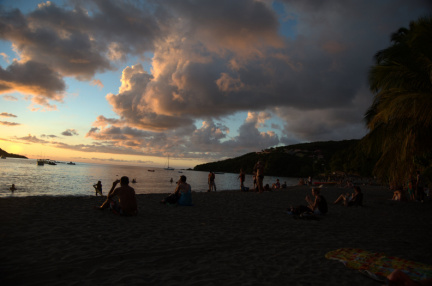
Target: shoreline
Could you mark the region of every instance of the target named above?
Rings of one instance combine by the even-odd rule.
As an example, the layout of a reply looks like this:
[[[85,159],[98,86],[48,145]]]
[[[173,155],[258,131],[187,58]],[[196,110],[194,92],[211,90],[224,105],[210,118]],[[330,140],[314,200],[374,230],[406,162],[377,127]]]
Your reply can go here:
[[[325,259],[324,255],[329,251],[344,247],[359,248],[432,265],[432,246],[429,241],[432,234],[432,200],[424,203],[390,201],[393,192],[386,188],[373,186],[361,186],[364,194],[364,206],[349,208],[332,204],[339,194],[350,189],[334,187],[323,187],[322,193],[329,203],[329,213],[318,221],[295,219],[284,211],[291,205],[305,204],[304,198],[311,188],[307,186],[294,186],[286,189],[264,193],[229,191],[193,193],[193,207],[185,207],[160,205],[159,201],[168,194],[137,194],[139,210],[138,217],[120,217],[106,211],[96,211],[92,207],[101,203],[106,197],[84,196],[61,196],[7,197],[0,198],[0,230],[2,241],[0,248],[0,281],[2,285],[35,285],[62,284],[71,285],[94,284],[209,285],[278,285],[285,284],[310,285],[378,285],[373,280],[345,267],[342,263]]]

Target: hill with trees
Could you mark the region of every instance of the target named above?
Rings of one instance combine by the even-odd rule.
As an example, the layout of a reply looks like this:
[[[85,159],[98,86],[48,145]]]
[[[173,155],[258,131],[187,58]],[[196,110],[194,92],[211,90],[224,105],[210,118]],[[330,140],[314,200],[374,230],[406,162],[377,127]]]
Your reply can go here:
[[[364,176],[370,176],[378,157],[372,158],[363,153],[359,144],[361,140],[345,140],[341,141],[335,141],[304,143],[267,149],[259,152],[249,153],[239,157],[194,166],[194,170],[203,171],[225,172],[238,173],[241,168],[248,174],[252,174],[255,163],[260,159],[265,165],[265,174],[276,176],[297,177],[302,177],[324,175],[329,175],[336,172]]]
[[[2,157],[6,157],[17,158],[28,159],[27,157],[20,155],[9,153],[0,148],[0,156]]]

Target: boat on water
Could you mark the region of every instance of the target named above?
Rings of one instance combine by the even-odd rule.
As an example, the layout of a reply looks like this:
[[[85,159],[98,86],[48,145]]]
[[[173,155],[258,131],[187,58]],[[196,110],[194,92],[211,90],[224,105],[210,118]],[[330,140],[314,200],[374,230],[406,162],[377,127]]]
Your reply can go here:
[[[155,172],[155,170],[153,170],[149,169],[148,172]]]
[[[76,165],[76,164],[72,162],[70,162],[66,164],[70,165]]]
[[[174,170],[174,168],[170,167],[169,164],[169,157],[168,155],[168,160],[167,167],[163,169],[168,170]]]
[[[37,159],[37,165],[40,166],[44,166],[45,162],[45,159]]]
[[[6,159],[6,157],[7,156],[3,155],[2,154],[1,159]]]

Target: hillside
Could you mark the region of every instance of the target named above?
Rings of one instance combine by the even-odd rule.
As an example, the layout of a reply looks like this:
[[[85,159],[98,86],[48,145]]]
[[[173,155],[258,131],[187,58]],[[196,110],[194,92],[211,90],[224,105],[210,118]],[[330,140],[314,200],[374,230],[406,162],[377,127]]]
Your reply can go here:
[[[341,141],[335,141],[304,143],[274,148],[246,154],[239,157],[198,165],[193,170],[206,171],[238,173],[241,167],[248,174],[252,174],[255,163],[259,160],[265,162],[265,174],[276,176],[301,177],[314,176],[321,174],[331,174],[334,172],[342,172],[364,176],[370,176],[377,158],[368,158],[358,147],[359,140],[345,140]]]
[[[28,159],[27,157],[20,155],[9,153],[0,148],[0,156],[3,157],[3,156],[6,157],[17,158]]]

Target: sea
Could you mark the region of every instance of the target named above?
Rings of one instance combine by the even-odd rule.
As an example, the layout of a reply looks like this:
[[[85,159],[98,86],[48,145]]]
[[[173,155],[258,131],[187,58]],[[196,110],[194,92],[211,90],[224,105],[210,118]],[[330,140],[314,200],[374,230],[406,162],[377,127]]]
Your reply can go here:
[[[127,175],[130,180],[135,179],[137,183],[131,183],[137,194],[164,193],[170,193],[174,191],[180,176],[185,175],[194,192],[206,192],[208,188],[207,180],[208,172],[178,169],[172,170],[167,170],[160,168],[121,165],[99,164],[75,162],[75,165],[71,165],[66,162],[57,162],[57,165],[48,165],[38,166],[36,159],[21,159],[9,158],[0,160],[0,197],[53,196],[83,196],[96,195],[93,186],[100,180],[103,186],[103,194],[107,196],[113,181]],[[229,173],[216,173],[215,179],[217,191],[240,190],[239,174]],[[282,185],[285,181],[288,187],[298,184],[298,178],[285,177],[265,176],[264,183],[271,186],[278,178]],[[245,186],[253,189],[253,175],[246,175]],[[17,190],[12,193],[9,189],[13,183]]]

